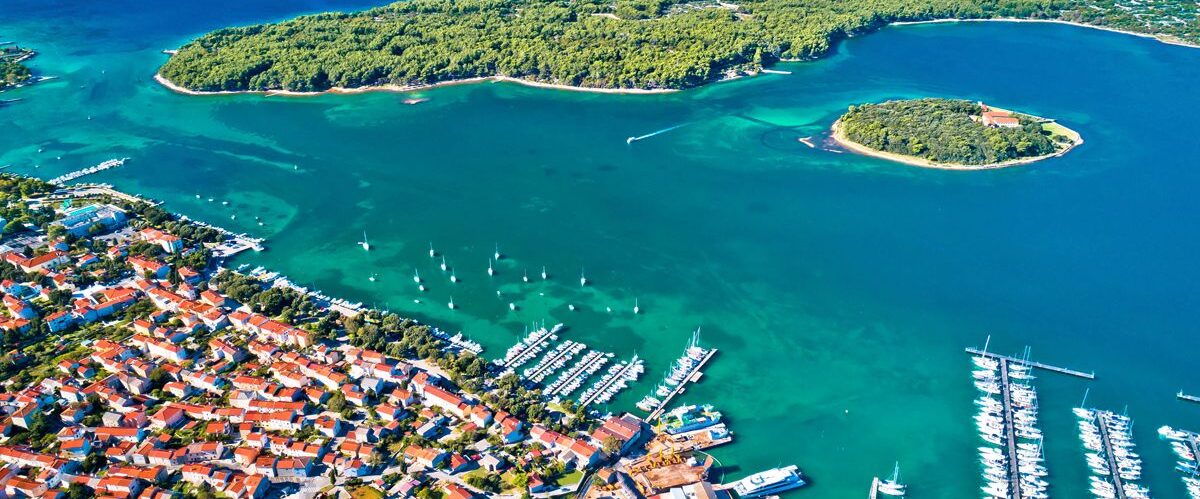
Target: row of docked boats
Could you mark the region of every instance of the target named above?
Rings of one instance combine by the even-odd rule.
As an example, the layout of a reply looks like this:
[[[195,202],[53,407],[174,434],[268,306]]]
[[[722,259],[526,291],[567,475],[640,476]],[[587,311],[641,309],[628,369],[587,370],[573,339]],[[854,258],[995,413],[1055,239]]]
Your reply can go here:
[[[711,354],[713,350],[699,346],[699,338],[700,332],[698,328],[693,334],[683,354],[673,363],[662,381],[656,386],[653,394],[645,397],[635,405],[646,412],[652,412],[657,409],[677,390],[679,386],[692,380],[706,358]]]
[[[1158,429],[1159,436],[1169,442],[1178,459],[1176,469],[1183,474],[1182,479],[1189,496],[1193,499],[1200,499],[1200,461],[1197,449],[1200,449],[1200,435],[1188,431],[1174,429],[1168,426],[1163,426]]]
[[[566,340],[548,353],[532,367],[524,370],[522,374],[524,378],[534,383],[540,383],[547,378],[565,366],[578,354],[587,348],[586,344],[581,343],[570,340]]]
[[[514,369],[533,359],[548,347],[550,343],[558,339],[557,334],[563,330],[564,325],[560,322],[548,330],[544,325],[527,334],[507,350],[503,359],[496,359],[493,363],[498,366]]]
[[[573,393],[581,387],[586,381],[590,377],[601,369],[614,354],[591,350],[582,356],[579,360],[556,379],[545,387],[543,394],[556,399]]]
[[[116,167],[122,166],[130,158],[121,158],[119,159],[111,159],[94,166],[74,171],[49,180],[48,183],[58,186],[63,184],[90,174],[98,173]]]
[[[1132,438],[1130,418],[1107,411],[1074,407],[1073,411],[1078,419],[1079,435],[1086,450],[1085,457],[1093,475],[1089,477],[1091,493],[1097,498],[1110,499],[1121,497],[1133,499],[1149,499],[1149,489],[1135,482],[1141,478],[1142,462],[1140,456],[1135,452]]]
[[[1034,379],[1030,365],[979,355],[971,358],[975,368],[972,374],[975,386],[981,392],[975,403],[979,409],[975,421],[981,437],[988,445],[979,447],[980,456],[985,484],[981,489],[985,497],[996,498],[1020,497],[1038,499],[1047,497],[1048,483],[1042,448],[1042,434],[1037,425],[1038,396],[1029,382]],[[1014,485],[1020,489],[1012,491]]]
[[[616,394],[628,387],[630,383],[635,382],[645,370],[644,361],[635,354],[630,361],[622,361],[610,367],[607,373],[582,393],[578,400],[580,405],[585,406],[594,403],[604,404],[609,402]]]

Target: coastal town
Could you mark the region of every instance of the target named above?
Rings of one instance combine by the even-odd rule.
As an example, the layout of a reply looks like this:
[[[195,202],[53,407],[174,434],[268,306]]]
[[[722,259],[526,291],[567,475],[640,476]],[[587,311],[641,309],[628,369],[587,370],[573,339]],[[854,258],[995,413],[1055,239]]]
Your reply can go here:
[[[262,243],[179,217],[146,200],[97,186],[61,186],[26,177],[5,174],[0,180],[4,236],[0,248],[4,392],[0,396],[0,463],[0,487],[6,497],[260,498],[265,497],[494,497],[673,498],[762,497],[805,485],[796,466],[767,470],[731,483],[721,483],[722,470],[704,450],[733,441],[719,411],[710,406],[665,406],[716,352],[688,344],[694,360],[680,363],[676,388],[660,393],[650,417],[600,413],[574,401],[550,400],[539,386],[425,325],[387,312],[371,310],[224,267],[224,258]],[[623,383],[636,362],[620,364],[580,399],[592,401]]]

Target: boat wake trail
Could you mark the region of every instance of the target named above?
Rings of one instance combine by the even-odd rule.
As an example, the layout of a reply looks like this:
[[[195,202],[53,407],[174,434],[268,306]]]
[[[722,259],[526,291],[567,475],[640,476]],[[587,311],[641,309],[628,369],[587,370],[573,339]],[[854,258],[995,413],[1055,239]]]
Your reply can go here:
[[[683,123],[676,125],[659,130],[640,136],[631,136],[626,139],[628,145],[634,142],[642,140],[661,134],[680,128],[687,125],[689,123]]]

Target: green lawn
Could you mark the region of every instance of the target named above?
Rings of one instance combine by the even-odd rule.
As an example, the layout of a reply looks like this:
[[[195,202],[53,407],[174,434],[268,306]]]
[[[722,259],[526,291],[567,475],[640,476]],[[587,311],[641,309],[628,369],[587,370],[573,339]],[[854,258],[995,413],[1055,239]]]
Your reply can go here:
[[[576,484],[580,482],[584,476],[584,472],[581,470],[577,470],[562,476],[557,481],[560,486],[568,486]]]
[[[382,491],[370,486],[362,486],[350,491],[351,497],[354,499],[383,499],[384,495]]]

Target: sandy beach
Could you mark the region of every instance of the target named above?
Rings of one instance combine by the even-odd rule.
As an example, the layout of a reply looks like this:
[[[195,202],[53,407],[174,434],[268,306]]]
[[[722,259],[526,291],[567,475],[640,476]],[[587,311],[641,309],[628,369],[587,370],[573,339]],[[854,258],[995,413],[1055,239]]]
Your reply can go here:
[[[214,95],[259,94],[270,96],[292,96],[299,97],[329,94],[354,94],[370,92],[410,92],[448,86],[481,83],[486,81],[497,82],[509,82],[533,87],[582,92],[612,94],[660,94],[677,92],[677,89],[634,89],[582,87],[533,81],[505,76],[480,77],[455,80],[426,85],[381,85],[350,88],[336,87],[324,91],[308,92],[281,90],[208,91],[196,91],[175,84],[160,74],[155,74],[154,78],[158,83],[175,92],[190,95]]]
[[[983,165],[972,165],[953,163],[937,163],[921,158],[876,150],[850,140],[844,134],[840,127],[840,119],[831,126],[831,138],[839,145],[850,151],[864,155],[924,168],[963,171],[987,170],[1024,165],[1064,155],[1070,150],[1084,142],[1079,134],[1069,129],[1074,135],[1074,141],[1062,149],[1051,154]]]

